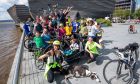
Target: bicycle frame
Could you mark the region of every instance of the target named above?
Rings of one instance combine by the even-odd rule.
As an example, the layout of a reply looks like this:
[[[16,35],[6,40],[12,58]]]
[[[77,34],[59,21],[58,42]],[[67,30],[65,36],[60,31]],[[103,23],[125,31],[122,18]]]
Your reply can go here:
[[[118,57],[120,61],[119,62],[117,68],[116,75],[117,73],[117,78],[119,78],[119,76],[121,73],[122,65],[125,64],[125,65],[128,64],[130,68],[131,67],[133,71],[135,67],[134,67],[136,63],[136,60],[134,58],[133,53],[136,53],[135,49],[134,51],[131,50],[125,51],[122,53],[121,51],[120,53],[118,49],[117,51],[115,51],[116,56]],[[128,52],[127,55],[129,56],[125,57],[124,55],[127,51]],[[137,58],[136,57],[136,59],[137,59]]]

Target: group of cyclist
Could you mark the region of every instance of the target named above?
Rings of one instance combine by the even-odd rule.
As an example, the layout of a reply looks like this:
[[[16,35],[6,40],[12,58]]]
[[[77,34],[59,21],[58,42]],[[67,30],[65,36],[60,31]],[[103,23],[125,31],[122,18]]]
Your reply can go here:
[[[35,21],[31,21],[31,19],[28,19],[28,21],[24,23],[24,27],[25,33],[28,37],[33,36],[33,41],[35,42],[36,46],[36,48],[45,48],[48,46],[48,42],[52,40],[53,38],[53,48],[48,51],[44,54],[39,57],[38,60],[42,60],[46,58],[47,58],[47,63],[45,73],[46,78],[47,76],[47,74],[50,69],[53,70],[51,69],[63,70],[61,65],[63,61],[62,53],[63,55],[64,53],[60,47],[61,47],[61,43],[62,39],[70,39],[69,51],[73,51],[73,53],[77,53],[78,52],[81,45],[79,45],[78,40],[81,37],[85,39],[86,41],[84,48],[85,52],[86,52],[89,54],[90,58],[87,62],[88,63],[90,63],[96,60],[96,58],[99,54],[98,49],[103,47],[102,46],[101,41],[102,43],[102,33],[104,32],[99,23],[98,23],[94,20],[91,18],[75,18],[73,21],[72,18],[69,16],[67,16],[71,9],[71,7],[67,7],[69,8],[62,10],[62,9],[58,12],[52,12],[45,16],[36,16],[36,17]],[[55,38],[57,39],[54,39]]]

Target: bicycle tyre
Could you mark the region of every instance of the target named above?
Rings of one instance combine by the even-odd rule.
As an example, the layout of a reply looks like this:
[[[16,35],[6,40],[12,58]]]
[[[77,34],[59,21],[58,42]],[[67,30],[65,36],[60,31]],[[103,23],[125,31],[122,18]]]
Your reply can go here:
[[[25,39],[24,42],[24,46],[27,50],[28,48],[29,39]],[[27,46],[26,44],[27,41]]]
[[[39,55],[38,57],[35,53],[34,55],[34,59],[35,65],[37,69],[42,70],[44,65],[44,62],[43,61],[39,61],[38,59]],[[39,52],[37,51],[42,52],[38,50],[37,50],[34,52]],[[42,55],[42,54],[43,53],[39,54]]]
[[[106,76],[106,70],[108,65],[113,62],[118,62],[121,60],[112,60],[110,61],[104,66],[103,71],[103,76],[105,80],[108,84],[113,84],[111,83],[110,83]],[[131,74],[130,78],[131,77],[128,83],[125,84],[131,84],[133,80],[133,72],[130,66],[126,63],[122,61],[120,62],[123,62],[124,63],[127,68],[128,66],[128,68],[130,72],[130,76]]]

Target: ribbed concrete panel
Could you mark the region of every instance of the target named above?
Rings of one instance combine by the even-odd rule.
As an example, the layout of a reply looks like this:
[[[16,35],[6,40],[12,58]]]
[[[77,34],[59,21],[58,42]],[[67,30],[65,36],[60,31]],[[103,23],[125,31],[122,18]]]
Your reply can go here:
[[[10,15],[15,22],[18,23],[21,21],[25,21],[30,17],[29,8],[27,6],[23,5],[15,5],[11,7],[7,10]]]
[[[39,15],[43,12],[40,11],[42,8],[46,10],[48,9],[48,4],[58,4],[58,9],[65,8],[69,6],[73,6],[74,7],[73,10],[75,11],[79,11],[81,14],[81,16],[85,17],[89,16],[87,17],[104,17],[110,15],[114,9],[115,5],[115,0],[29,0],[29,5],[30,10],[35,17],[35,15]]]

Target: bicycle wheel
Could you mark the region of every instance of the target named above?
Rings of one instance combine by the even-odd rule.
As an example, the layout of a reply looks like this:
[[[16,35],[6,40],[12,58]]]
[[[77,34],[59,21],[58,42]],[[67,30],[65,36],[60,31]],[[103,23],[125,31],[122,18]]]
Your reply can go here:
[[[43,55],[44,54],[53,48],[53,45],[52,44],[48,45],[43,51]]]
[[[103,75],[105,79],[105,81],[109,84],[131,84],[131,83],[133,79],[133,72],[130,66],[125,62],[121,60],[112,60],[108,62],[105,66],[103,70]],[[127,70],[126,68],[127,66]]]
[[[43,68],[44,64],[44,63],[45,62],[41,61],[38,60],[39,56],[43,55],[42,54],[42,51],[38,49],[38,51],[37,49],[34,53],[34,59],[36,68],[40,70]]]
[[[28,49],[29,39],[25,39],[24,42],[24,46],[27,50]]]
[[[132,70],[135,70],[136,66],[137,61],[138,63],[139,54],[139,50],[137,49],[134,51],[132,51],[132,55],[130,61],[129,65],[130,64],[132,68]]]

